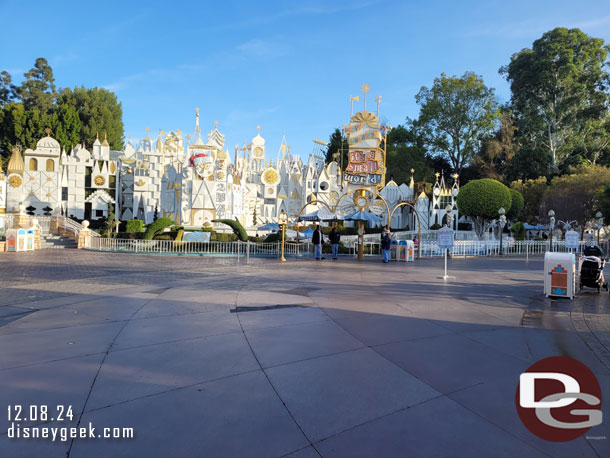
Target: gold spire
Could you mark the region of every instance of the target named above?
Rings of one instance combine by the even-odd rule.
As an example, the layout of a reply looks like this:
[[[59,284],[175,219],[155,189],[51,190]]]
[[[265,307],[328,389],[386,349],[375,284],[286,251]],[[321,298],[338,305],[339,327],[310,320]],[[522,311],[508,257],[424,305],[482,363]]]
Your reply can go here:
[[[102,142],[102,146],[107,147],[109,147],[109,144],[107,140],[107,132],[104,132],[104,141]]]
[[[8,174],[15,173],[23,174],[24,168],[24,162],[18,147],[14,147],[11,157],[8,164],[7,170]]]
[[[51,129],[47,127],[45,130],[45,131],[48,137],[49,135],[50,137],[51,131]]]

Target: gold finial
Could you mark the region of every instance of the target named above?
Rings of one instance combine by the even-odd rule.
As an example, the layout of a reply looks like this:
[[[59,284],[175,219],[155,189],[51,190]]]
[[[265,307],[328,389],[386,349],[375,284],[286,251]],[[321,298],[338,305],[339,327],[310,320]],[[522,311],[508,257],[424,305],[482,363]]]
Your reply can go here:
[[[185,137],[187,141],[187,145],[190,141],[191,136],[189,134],[188,133]]]
[[[165,135],[165,132],[161,129],[159,129],[159,135]]]
[[[414,168],[411,168],[410,172],[413,173],[414,173],[415,169],[414,171]]]
[[[369,85],[366,83],[364,83],[361,87],[362,92],[363,90],[364,96],[364,111],[366,111],[366,98],[367,94],[370,89]]]
[[[256,126],[257,130],[257,133],[260,134],[260,130],[261,126],[259,125]]]
[[[149,137],[150,127],[147,127],[145,128],[146,132],[146,138],[148,139]]]
[[[200,110],[198,106],[196,109],[196,116],[199,117],[199,110]]]
[[[48,137],[49,135],[50,137],[51,131],[51,129],[47,127],[45,130],[45,131]]]
[[[273,161],[271,157],[269,165],[271,167],[273,167]]]
[[[96,131],[96,140],[99,140],[99,132]]]
[[[459,176],[457,173],[456,173],[455,172],[452,176],[456,181]]]
[[[176,135],[180,135],[182,132],[182,131],[178,129],[176,132]]]
[[[219,124],[217,120],[214,121],[215,128],[217,131],[218,127],[218,123]]]
[[[435,176],[438,181],[439,176],[440,178],[440,173],[438,172],[436,172],[435,175]]]

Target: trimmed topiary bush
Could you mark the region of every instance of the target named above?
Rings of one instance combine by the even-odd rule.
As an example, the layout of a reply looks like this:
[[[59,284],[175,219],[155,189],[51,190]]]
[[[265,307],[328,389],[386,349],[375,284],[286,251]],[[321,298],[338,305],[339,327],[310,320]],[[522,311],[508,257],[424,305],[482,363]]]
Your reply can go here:
[[[506,215],[508,219],[514,219],[518,218],[523,210],[524,206],[524,198],[522,194],[518,191],[514,189],[509,188],[511,195],[511,207],[507,211]]]
[[[143,227],[143,221],[136,219],[131,219],[133,220],[128,220],[126,224],[126,230],[124,230],[128,233],[136,233],[143,232],[144,228]]]
[[[164,217],[159,219],[148,225],[144,234],[143,239],[146,240],[152,240],[155,236],[166,228],[174,224],[174,222],[170,218]]]
[[[211,222],[216,222],[228,225],[233,231],[240,241],[247,241],[248,237],[247,233],[245,229],[242,225],[237,219],[233,220],[229,219],[216,219]]]
[[[430,226],[430,230],[437,230],[441,228],[442,226],[438,223],[434,223],[434,224]]]
[[[475,224],[475,230],[480,238],[481,237],[488,221],[499,218],[498,211],[501,207],[509,211],[512,203],[511,193],[508,187],[496,180],[485,178],[471,181],[464,186],[460,188],[457,198],[457,205],[461,214],[471,217]]]
[[[515,235],[515,239],[518,240],[525,240],[525,233],[526,233],[524,224],[521,222],[517,222],[512,225],[511,230]]]

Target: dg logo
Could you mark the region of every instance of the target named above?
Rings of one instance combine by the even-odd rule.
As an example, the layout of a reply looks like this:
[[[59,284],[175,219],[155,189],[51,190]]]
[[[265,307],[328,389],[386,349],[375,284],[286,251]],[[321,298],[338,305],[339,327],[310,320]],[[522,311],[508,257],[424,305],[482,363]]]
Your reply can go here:
[[[587,366],[572,358],[559,356],[546,358],[537,362],[520,375],[520,380],[516,393],[517,411],[523,423],[533,434],[547,441],[562,442],[573,440],[584,434],[592,427],[602,423],[602,414],[601,407],[602,395],[599,383]]]

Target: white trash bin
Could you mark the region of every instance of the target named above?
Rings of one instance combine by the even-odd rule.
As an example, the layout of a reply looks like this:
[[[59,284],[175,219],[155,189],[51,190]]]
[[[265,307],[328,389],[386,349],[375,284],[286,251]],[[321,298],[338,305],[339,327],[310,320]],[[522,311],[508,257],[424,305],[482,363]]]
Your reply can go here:
[[[563,253],[545,252],[544,265],[545,272],[544,281],[544,286],[545,296],[564,297],[574,299],[576,279],[575,266],[575,255],[570,253]]]

